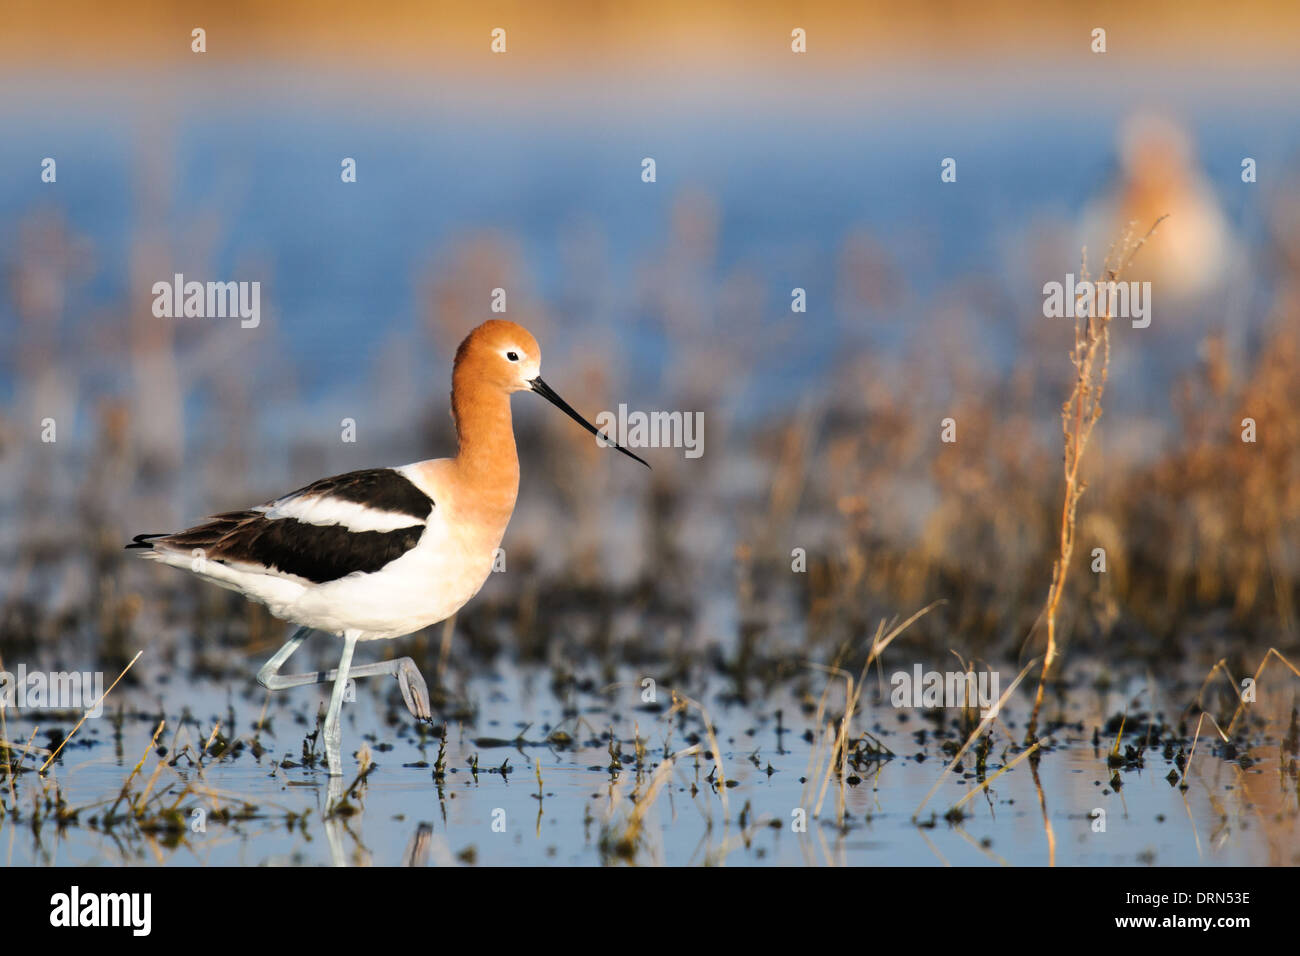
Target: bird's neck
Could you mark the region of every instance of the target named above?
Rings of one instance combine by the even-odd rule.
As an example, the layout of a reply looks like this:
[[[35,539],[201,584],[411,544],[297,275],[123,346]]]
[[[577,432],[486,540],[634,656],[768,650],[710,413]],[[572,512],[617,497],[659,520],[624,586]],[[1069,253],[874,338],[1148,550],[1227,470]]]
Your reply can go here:
[[[518,489],[519,468],[513,428],[509,394],[496,388],[478,387],[472,382],[463,382],[453,378],[452,408],[458,441],[458,452],[454,460],[459,480],[469,488],[488,511],[503,512],[506,520],[513,509]]]

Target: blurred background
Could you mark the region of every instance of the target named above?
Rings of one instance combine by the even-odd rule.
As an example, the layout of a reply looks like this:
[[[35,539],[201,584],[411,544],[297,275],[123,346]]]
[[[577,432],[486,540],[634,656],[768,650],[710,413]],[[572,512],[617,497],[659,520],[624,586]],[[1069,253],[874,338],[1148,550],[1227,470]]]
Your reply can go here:
[[[6,787],[0,787],[7,862],[398,862],[431,851],[439,862],[721,861],[728,853],[741,862],[1295,863],[1299,732],[1292,675],[1276,663],[1230,744],[1202,743],[1187,774],[1198,708],[1230,726],[1237,684],[1273,647],[1299,661],[1300,544],[1300,6],[1278,3],[712,3],[186,3],[6,2],[0,30],[0,667],[117,673],[143,650],[98,720],[72,731],[79,714],[7,708]],[[268,696],[251,676],[286,633],[261,607],[121,550],[133,534],[184,528],[203,516],[267,500],[326,474],[451,455],[450,366],[458,341],[488,317],[495,289],[542,344],[546,380],[588,417],[619,408],[703,413],[703,456],[650,448],[647,473],[526,394],[514,402],[523,476],[505,567],[453,621],[367,653],[414,656],[433,689],[438,728],[412,726],[393,681],[368,685],[346,712],[345,740],[387,765],[364,790],[368,818],[328,813],[315,748],[312,690]],[[891,709],[884,674],[916,665],[997,669],[1003,686],[1044,647],[1043,609],[1057,552],[1063,499],[1061,409],[1072,384],[1073,322],[1043,317],[1044,284],[1099,272],[1112,244],[1166,216],[1122,277],[1151,283],[1151,326],[1113,322],[1103,414],[1086,455],[1075,551],[1058,621],[1063,667],[1043,713],[1052,742],[962,814],[913,825],[917,808],[973,726],[972,711]],[[260,321],[154,316],[154,283],[260,282]],[[880,622],[935,603],[883,656],[850,739],[853,708],[825,664],[859,670]],[[1028,681],[971,766],[948,775],[945,802],[1017,753]],[[712,736],[716,726],[725,767],[683,761],[653,815],[657,756]],[[839,778],[819,828],[802,838],[762,822],[811,804],[821,766]],[[300,669],[335,665],[336,644],[320,637],[301,651]],[[1108,794],[1113,838],[1079,836]],[[485,837],[499,806],[512,815],[510,840]],[[195,806],[217,814],[210,837],[191,828]],[[713,708],[670,709],[670,687]],[[645,674],[660,681],[657,704],[639,696]],[[28,773],[71,738],[47,776]]]
[[[721,656],[743,687],[750,662],[817,655],[870,634],[878,618],[944,599],[911,640],[1019,660],[1032,645],[1050,574],[1061,496],[1060,405],[1070,387],[1070,322],[1042,317],[1043,284],[1080,273],[1083,245],[1093,274],[1130,221],[1141,233],[1168,214],[1125,277],[1153,281],[1151,328],[1116,324],[1103,420],[1089,455],[1076,561],[1104,546],[1109,573],[1074,576],[1062,626],[1072,642],[1119,662],[1198,652],[1210,662],[1236,647],[1295,646],[1300,502],[1297,266],[1300,262],[1300,10],[1289,4],[1040,4],[816,4],[414,4],[63,4],[8,3],[0,57],[0,648],[7,657],[116,661],[200,628],[204,647],[269,647],[281,626],[241,601],[121,553],[132,533],[180,528],[205,515],[267,499],[323,474],[452,453],[447,402],[452,351],[504,287],[509,312],[542,341],[547,379],[578,408],[703,411],[704,456],[654,450],[652,476],[599,449],[570,422],[524,397],[515,401],[524,484],[506,544],[509,566],[462,615],[456,641],[540,657],[593,649],[619,658]],[[262,321],[154,317],[152,285],[178,273],[197,281],[260,281]],[[1240,441],[1242,418],[1258,422],[1258,443]],[[957,421],[957,443],[938,440],[946,417]],[[807,552],[807,573],[791,574],[793,549]],[[791,52],[792,29],[806,30],[807,53]],[[356,183],[340,181],[343,158],[356,159]],[[956,159],[956,182],[940,182],[943,159]],[[57,181],[42,182],[43,158],[57,160]],[[791,312],[793,289],[806,290],[807,312]],[[642,158],[656,160],[656,182],[642,182]],[[356,421],[356,443],[341,442],[343,419]],[[506,53],[490,51],[496,27],[506,30]],[[206,52],[192,53],[192,29],[205,30]],[[1259,181],[1241,181],[1248,156]]]

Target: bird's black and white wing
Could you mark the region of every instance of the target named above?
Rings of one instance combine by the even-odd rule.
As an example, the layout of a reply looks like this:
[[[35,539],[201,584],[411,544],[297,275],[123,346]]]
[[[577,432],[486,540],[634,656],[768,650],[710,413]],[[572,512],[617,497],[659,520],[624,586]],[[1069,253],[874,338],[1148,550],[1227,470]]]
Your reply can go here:
[[[148,549],[147,557],[190,569],[216,582],[251,594],[247,575],[274,576],[307,585],[319,585],[354,574],[376,572],[417,546],[436,503],[399,469],[384,468],[357,471],[320,480],[256,508],[216,515],[207,522],[176,534],[137,536],[130,548]]]

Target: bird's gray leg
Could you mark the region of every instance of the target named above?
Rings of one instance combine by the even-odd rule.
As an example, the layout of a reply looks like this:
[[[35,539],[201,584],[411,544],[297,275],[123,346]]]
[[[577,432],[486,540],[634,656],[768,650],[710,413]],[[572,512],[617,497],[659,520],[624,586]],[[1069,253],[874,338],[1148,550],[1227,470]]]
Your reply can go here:
[[[348,631],[344,636],[344,646],[332,692],[324,726],[324,736],[330,776],[342,775],[341,738],[340,714],[354,650],[358,637],[357,632]]]
[[[325,810],[322,816],[323,827],[329,846],[332,866],[339,867],[347,866],[343,843],[343,824],[333,811],[343,799],[344,784],[342,776],[329,776],[328,781]]]
[[[351,667],[347,676],[351,678],[374,676],[393,676],[397,678],[408,710],[418,719],[431,719],[431,706],[427,686],[414,661],[408,657]],[[310,629],[301,627],[286,645],[269,660],[258,673],[258,681],[268,689],[276,690],[321,683],[337,682],[339,669],[303,674],[279,675],[278,670],[306,637]]]
[[[302,682],[293,681],[293,676],[282,677],[278,673],[279,669],[304,641],[311,631],[309,627],[299,627],[290,638],[263,666],[257,674],[257,681],[269,690],[276,690],[298,685]]]

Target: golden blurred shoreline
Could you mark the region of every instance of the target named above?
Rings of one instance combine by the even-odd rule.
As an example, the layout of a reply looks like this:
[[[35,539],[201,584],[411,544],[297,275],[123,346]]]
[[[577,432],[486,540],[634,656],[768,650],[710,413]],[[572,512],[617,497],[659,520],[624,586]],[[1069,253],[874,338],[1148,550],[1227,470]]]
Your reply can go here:
[[[195,4],[135,0],[109,5],[77,0],[54,7],[29,0],[7,3],[0,50],[5,72],[51,65],[73,70],[163,67],[190,58],[190,30],[201,26],[207,33],[207,58],[229,63],[334,64],[426,73],[547,69],[562,74],[621,68],[659,73],[764,69],[791,62],[790,35],[795,26],[807,31],[808,54],[799,59],[800,69],[823,72],[912,59],[937,63],[1014,61],[1077,64],[1091,60],[1090,31],[1105,27],[1111,64],[1178,63],[1212,69],[1227,64],[1292,64],[1300,46],[1300,5],[1260,2],[1238,4],[1229,9],[1211,2],[1039,4],[1027,15],[1025,5],[1002,2],[960,5],[935,1],[900,5],[886,2],[784,4],[728,2],[702,5],[674,0],[647,5],[608,3],[456,3],[396,2],[377,6],[311,2]],[[490,32],[498,26],[507,30],[507,55],[490,53]]]

